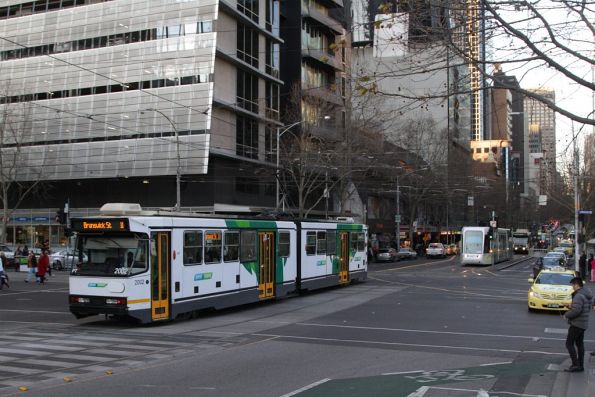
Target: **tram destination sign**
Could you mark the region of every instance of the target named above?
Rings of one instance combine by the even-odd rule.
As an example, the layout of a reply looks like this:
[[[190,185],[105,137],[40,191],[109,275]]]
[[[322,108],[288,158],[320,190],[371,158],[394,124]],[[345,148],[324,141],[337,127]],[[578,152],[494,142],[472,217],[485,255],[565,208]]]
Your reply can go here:
[[[98,231],[96,232],[115,231],[129,231],[129,220],[125,218],[108,218],[104,219],[72,219],[72,227],[75,231],[82,232],[91,232]]]

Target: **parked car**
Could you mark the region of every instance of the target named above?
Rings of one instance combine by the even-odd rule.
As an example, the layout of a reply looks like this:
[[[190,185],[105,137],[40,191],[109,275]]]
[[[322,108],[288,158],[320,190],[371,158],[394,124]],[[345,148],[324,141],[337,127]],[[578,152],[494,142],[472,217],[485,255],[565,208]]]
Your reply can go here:
[[[446,251],[444,245],[441,243],[430,243],[427,249],[426,250],[426,256],[429,257],[445,257],[446,255]]]
[[[13,259],[15,254],[14,255],[14,250],[7,245],[3,244],[0,244],[0,251],[4,252],[6,258],[9,259]]]
[[[57,252],[50,255],[50,262],[53,269],[59,270],[68,269],[72,269],[74,263],[78,262],[78,258],[79,256],[78,252],[74,252],[66,250],[61,250]],[[87,255],[83,254],[83,262],[85,263],[89,261]]]
[[[409,247],[403,247],[398,251],[397,256],[399,260],[404,259],[414,259],[417,257],[417,253],[412,249]]]
[[[394,248],[383,248],[379,249],[376,257],[376,261],[379,262],[390,262],[395,261],[398,259],[397,252]]]

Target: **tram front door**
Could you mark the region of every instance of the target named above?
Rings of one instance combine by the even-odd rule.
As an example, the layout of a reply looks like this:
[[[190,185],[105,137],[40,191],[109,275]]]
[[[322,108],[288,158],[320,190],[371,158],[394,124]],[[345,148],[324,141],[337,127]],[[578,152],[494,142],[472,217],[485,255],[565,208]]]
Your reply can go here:
[[[170,234],[167,232],[155,232],[151,234],[151,306],[152,320],[155,321],[169,319],[169,303],[170,297],[169,284],[170,262]]]
[[[349,232],[340,232],[339,263],[339,283],[348,283],[349,257]]]
[[[259,298],[264,299],[274,297],[275,264],[274,233],[272,232],[258,232],[259,240],[259,277],[258,282]]]

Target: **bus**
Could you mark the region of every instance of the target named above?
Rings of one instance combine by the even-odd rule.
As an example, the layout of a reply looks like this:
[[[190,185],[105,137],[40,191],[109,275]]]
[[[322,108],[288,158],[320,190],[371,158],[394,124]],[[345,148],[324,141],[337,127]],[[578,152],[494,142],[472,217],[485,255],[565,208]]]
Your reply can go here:
[[[76,247],[79,257],[69,277],[69,309],[76,318],[102,314],[118,317],[131,317],[142,323],[172,320],[178,317],[188,317],[203,309],[218,309],[255,302],[287,297],[303,291],[363,281],[367,279],[367,226],[348,220],[327,220],[315,221],[277,220],[273,218],[239,218],[231,216],[205,215],[164,211],[145,211],[137,204],[113,203],[102,206],[99,216],[71,220],[72,228],[77,234]]]
[[[462,230],[462,242],[461,261],[462,265],[472,264],[483,265],[490,265],[512,259],[513,255],[513,248],[511,238],[511,233],[509,229],[482,227],[464,227]]]
[[[530,232],[526,229],[518,229],[513,232],[512,236],[514,252],[516,254],[528,254],[530,246]]]

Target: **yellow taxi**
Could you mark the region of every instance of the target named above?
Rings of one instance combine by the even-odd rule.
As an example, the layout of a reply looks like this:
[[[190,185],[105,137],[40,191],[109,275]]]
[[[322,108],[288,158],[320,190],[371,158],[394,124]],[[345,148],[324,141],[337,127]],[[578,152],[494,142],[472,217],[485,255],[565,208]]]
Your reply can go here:
[[[562,267],[556,267],[542,270],[535,279],[531,278],[527,279],[531,283],[531,287],[528,293],[528,311],[545,310],[567,310],[571,303],[573,290],[570,281],[576,276],[576,272]]]

